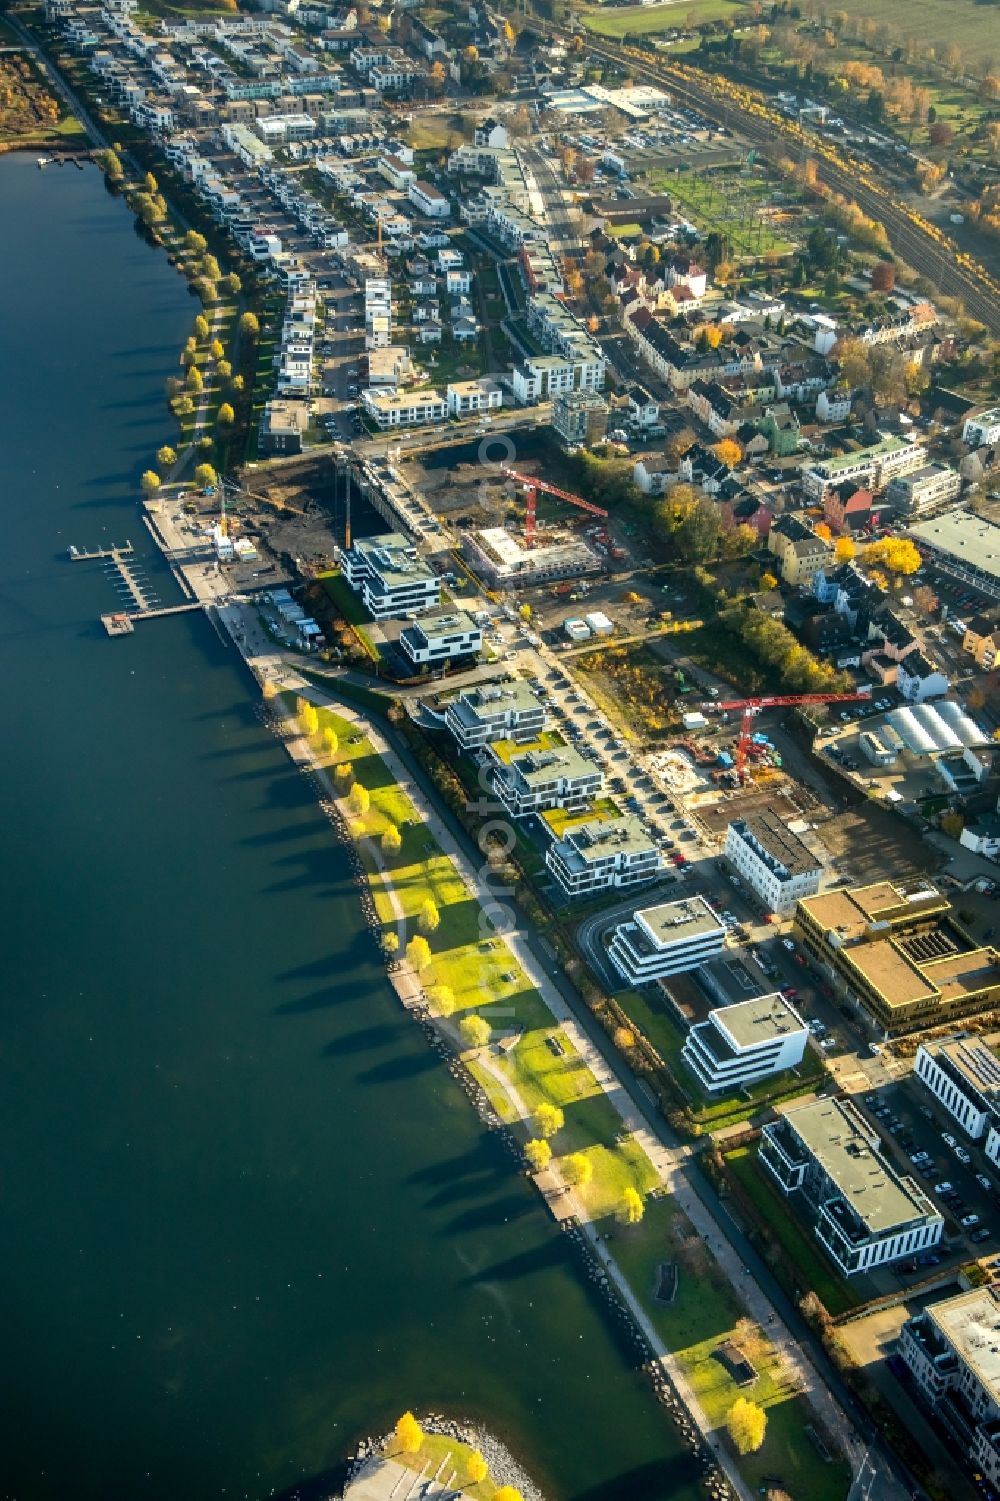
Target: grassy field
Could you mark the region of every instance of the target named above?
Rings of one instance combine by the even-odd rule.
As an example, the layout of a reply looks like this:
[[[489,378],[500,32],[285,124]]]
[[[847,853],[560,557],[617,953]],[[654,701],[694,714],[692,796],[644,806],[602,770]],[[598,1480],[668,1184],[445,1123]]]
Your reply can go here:
[[[834,1317],[859,1304],[865,1297],[856,1283],[849,1284],[837,1274],[812,1236],[789,1211],[787,1203],[767,1179],[766,1172],[758,1163],[755,1149],[739,1148],[725,1155],[727,1168],[756,1207],[762,1219],[799,1270],[802,1285],[816,1293]]]
[[[845,1501],[851,1478],[846,1463],[824,1463],[805,1430],[815,1420],[805,1399],[794,1390],[783,1368],[781,1356],[743,1312],[736,1295],[707,1252],[693,1228],[669,1198],[651,1201],[641,1225],[615,1232],[611,1250],[664,1342],[678,1359],[712,1425],[721,1428],[736,1397],[743,1394],[765,1409],[768,1421],[765,1441],[759,1452],[740,1459],[740,1471],[755,1494],[769,1481],[802,1501]],[[731,1338],[757,1371],[756,1379],[749,1386],[738,1386],[716,1354],[720,1345]],[[678,1290],[673,1304],[658,1303],[654,1297],[659,1263],[674,1262],[679,1268]]]
[[[994,35],[998,23],[997,10],[977,0],[949,0],[943,5],[940,0],[844,0],[837,6],[851,17],[869,18],[877,24],[888,24],[901,34],[915,37],[922,43],[933,44],[943,50],[953,42],[963,49],[969,58],[979,55],[991,27]]]
[[[587,29],[599,35],[616,38],[632,35],[647,35],[673,28],[684,29],[692,24],[697,25],[730,18],[737,19],[745,8],[739,0],[676,0],[676,3],[647,6],[610,7],[598,9],[582,9],[577,13]]]
[[[390,1438],[384,1453],[390,1458],[418,1473],[425,1471],[427,1476],[435,1476],[442,1461],[448,1461],[440,1476],[446,1486],[451,1476],[455,1475],[455,1485],[466,1489],[480,1501],[492,1501],[498,1487],[490,1477],[471,1485],[467,1479],[469,1458],[474,1451],[471,1447],[449,1436],[426,1434],[418,1453],[408,1454],[399,1449],[395,1440]]]
[[[657,1184],[656,1173],[642,1149],[622,1132],[621,1121],[598,1083],[502,940],[489,934],[478,901],[469,896],[450,859],[446,857],[367,736],[335,709],[319,708],[318,725],[310,744],[329,770],[350,762],[354,782],[369,792],[370,808],[360,821],[369,840],[379,839],[390,823],[403,836],[400,851],[386,860],[389,878],[412,935],[423,904],[431,898],[439,910],[439,925],[429,938],[433,961],[421,978],[427,987],[446,987],[452,998],[444,1012],[456,1022],[466,1013],[476,1012],[490,1022],[495,1040],[516,1035],[517,1045],[493,1059],[530,1110],[547,1101],[564,1109],[565,1125],[552,1140],[554,1154],[586,1153],[594,1174],[581,1194],[594,1218],[612,1214],[629,1185],[645,1195]],[[360,844],[378,914],[388,931],[396,931],[396,914],[367,838]],[[510,1098],[473,1056],[468,1062],[504,1120],[516,1117]],[[332,753],[326,738],[328,729],[338,737]],[[295,694],[285,694],[285,702],[294,710]]]

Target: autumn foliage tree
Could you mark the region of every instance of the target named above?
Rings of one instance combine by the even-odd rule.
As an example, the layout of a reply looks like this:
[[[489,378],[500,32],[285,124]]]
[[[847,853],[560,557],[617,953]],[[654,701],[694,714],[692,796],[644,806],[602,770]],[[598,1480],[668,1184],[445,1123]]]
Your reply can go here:
[[[539,1172],[545,1169],[550,1164],[552,1156],[552,1149],[548,1141],[541,1138],[534,1138],[527,1142],[524,1149],[526,1158],[533,1172]]]
[[[873,268],[871,278],[871,285],[873,290],[884,293],[890,293],[895,288],[896,272],[895,264],[891,261],[880,259]]]
[[[459,1025],[461,1035],[467,1046],[474,1048],[482,1048],[488,1043],[491,1035],[492,1029],[488,1021],[477,1013],[463,1018]]]
[[[727,1427],[733,1442],[739,1453],[744,1455],[758,1451],[763,1443],[766,1430],[767,1418],[763,1408],[744,1397],[739,1397],[733,1404],[727,1416]]]
[[[621,1225],[636,1225],[642,1220],[644,1213],[644,1205],[642,1197],[636,1189],[630,1186],[625,1189],[616,1211],[616,1217]]]
[[[400,1449],[406,1454],[417,1454],[424,1443],[424,1433],[422,1427],[410,1410],[400,1416],[395,1425],[395,1436]]]
[[[713,446],[713,451],[718,459],[730,469],[734,469],[741,461],[743,455],[741,445],[731,438],[723,438]]]
[[[557,1133],[564,1125],[564,1114],[561,1108],[548,1102],[542,1102],[535,1110],[532,1117],[533,1123],[539,1136],[546,1139]]]

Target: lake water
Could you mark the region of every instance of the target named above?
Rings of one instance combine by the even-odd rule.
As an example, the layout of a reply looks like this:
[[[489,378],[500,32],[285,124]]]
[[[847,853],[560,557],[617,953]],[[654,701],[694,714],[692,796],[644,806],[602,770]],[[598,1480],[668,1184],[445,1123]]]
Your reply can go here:
[[[483,1415],[511,1444],[555,1499],[692,1498],[694,1479],[670,1429],[540,1204],[396,1003],[363,935],[344,857],[280,747],[257,723],[251,680],[200,615],[144,623],[127,639],[107,640],[97,618],[117,600],[99,565],[68,563],[65,549],[133,540],[168,598],[173,588],[136,512],[137,477],[171,433],[163,395],[196,308],[181,279],[139,237],[95,170],[56,169],[13,155],[0,159],[5,231],[0,299],[0,425],[5,436],[0,557],[0,649],[3,665],[0,1059],[3,1384],[0,1495],[18,1499],[208,1498],[327,1493],[323,1482],[359,1435],[376,1431],[408,1406]]]

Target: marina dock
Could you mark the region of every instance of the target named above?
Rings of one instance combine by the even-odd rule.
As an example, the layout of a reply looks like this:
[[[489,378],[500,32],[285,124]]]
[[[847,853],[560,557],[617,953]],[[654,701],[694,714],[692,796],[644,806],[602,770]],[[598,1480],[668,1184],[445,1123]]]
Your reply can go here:
[[[176,615],[204,608],[201,600],[190,598],[179,604],[163,605],[142,575],[141,569],[133,562],[134,548],[129,540],[122,546],[94,549],[82,549],[72,546],[67,550],[71,561],[103,561],[107,566],[107,571],[116,576],[116,587],[123,597],[124,609],[101,614],[101,622],[109,636],[123,636],[133,632],[135,621]],[[178,571],[171,567],[185,593],[190,595],[192,591],[186,579],[178,576]]]

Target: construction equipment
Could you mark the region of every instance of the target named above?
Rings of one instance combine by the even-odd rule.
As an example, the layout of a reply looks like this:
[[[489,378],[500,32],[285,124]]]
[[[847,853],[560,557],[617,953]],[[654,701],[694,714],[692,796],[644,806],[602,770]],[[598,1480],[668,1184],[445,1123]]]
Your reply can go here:
[[[753,738],[752,728],[755,717],[765,708],[800,706],[810,704],[827,704],[857,701],[870,698],[871,690],[867,688],[861,691],[825,694],[765,695],[736,700],[717,700],[704,705],[705,710],[737,711],[741,713],[741,725],[734,758],[734,772],[740,784],[744,784],[746,779],[745,769]]]
[[[500,471],[507,477],[524,487],[526,502],[524,537],[525,547],[530,548],[534,546],[536,531],[537,500],[539,492],[551,495],[594,515],[607,519],[609,514],[606,510],[572,493],[563,490],[535,476],[527,476],[505,465]]]
[[[222,479],[219,486],[222,502],[222,511],[225,516],[225,503],[227,494],[232,498],[240,497],[298,515],[308,514],[305,510],[292,505],[283,499],[258,492],[253,492],[239,485],[234,481]]]

